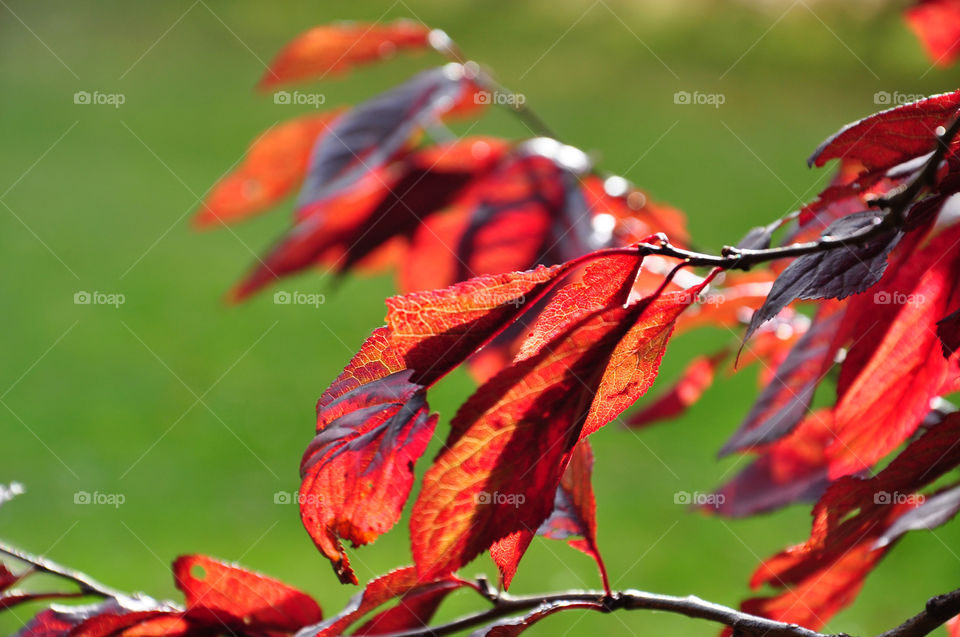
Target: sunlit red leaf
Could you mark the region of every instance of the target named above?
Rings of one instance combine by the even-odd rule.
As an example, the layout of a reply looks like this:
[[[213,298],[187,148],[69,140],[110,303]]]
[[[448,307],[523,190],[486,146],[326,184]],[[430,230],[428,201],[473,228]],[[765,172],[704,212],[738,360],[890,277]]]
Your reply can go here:
[[[234,626],[239,629],[250,627],[263,631],[292,632],[323,619],[321,609],[311,597],[277,580],[201,555],[178,557],[173,566],[177,586],[185,595],[187,606],[185,617],[191,620],[224,627]]]
[[[703,393],[712,383],[717,366],[725,359],[728,353],[723,351],[713,356],[699,356],[692,360],[676,382],[639,411],[628,419],[627,424],[631,427],[644,427],[658,421],[675,418],[683,414],[692,405],[697,402]]]
[[[424,478],[423,489],[415,505],[411,523],[414,558],[421,577],[428,578],[455,570],[497,541],[516,542],[515,551],[522,552],[525,538],[541,525],[552,509],[553,498],[575,442],[581,437],[588,422],[596,429],[624,408],[652,381],[669,326],[692,294],[675,293],[586,312],[561,290],[554,300],[558,308],[570,307],[574,322],[551,338],[537,337],[538,346],[521,353],[513,364],[489,381],[464,404],[453,421],[448,443]],[[631,270],[611,257],[605,265],[628,281],[624,289],[611,291],[614,299],[629,289]],[[602,396],[613,405],[596,406]],[[599,262],[592,267],[595,275],[602,269]],[[573,283],[571,289],[583,290],[583,284]]]
[[[358,583],[339,539],[348,539],[355,547],[371,542],[395,524],[409,495],[414,478],[413,467],[430,442],[438,418],[429,414],[423,386],[408,381],[414,370],[402,370],[343,393],[324,405],[318,405],[317,435],[305,451],[301,465],[300,513],[305,527],[322,553],[333,563],[334,569],[343,583]]]
[[[960,224],[946,229],[921,248],[904,253],[902,265],[896,267],[870,292],[852,299],[845,315],[846,326],[841,328],[841,333],[850,333],[853,343],[841,368],[835,417],[837,439],[829,449],[831,477],[838,477],[868,467],[891,451],[915,430],[930,409],[931,400],[939,395],[949,376],[949,362],[942,357],[935,324],[956,301],[955,281],[960,267]]]
[[[466,585],[461,579],[448,578],[436,582],[421,584],[403,594],[396,605],[378,613],[356,630],[353,635],[384,635],[422,628],[427,625],[442,602],[449,594]]]
[[[196,226],[205,227],[236,222],[269,208],[293,192],[302,181],[306,172],[311,152],[320,136],[324,135],[337,113],[326,113],[305,116],[276,125],[263,133],[252,143],[243,161],[212,188],[194,219]]]
[[[444,596],[467,583],[456,578],[444,578],[430,582],[419,583],[415,569],[411,566],[397,569],[370,581],[361,593],[357,594],[339,614],[301,633],[302,637],[339,637],[351,626],[375,609],[394,599],[400,599],[398,607],[393,607],[374,616],[353,634],[383,634],[382,628],[398,629],[419,627],[407,623],[421,618],[426,622]],[[407,610],[397,610],[405,605]]]
[[[797,425],[790,434],[760,452],[759,457],[753,461],[732,480],[716,491],[716,497],[711,499],[711,505],[703,510],[731,517],[742,517],[773,510],[798,502],[812,502],[819,498],[828,484],[826,448],[833,440],[832,425],[832,413],[825,409],[813,412]]]
[[[752,598],[744,601],[740,608],[745,612],[784,622],[798,624],[814,631],[822,628],[833,615],[850,604],[856,597],[863,585],[863,580],[882,558],[885,551],[872,549],[867,543],[855,547],[840,558],[815,571],[799,584],[776,596]]]
[[[266,90],[281,84],[312,79],[322,79],[331,73],[338,74],[359,65],[379,61],[391,57],[397,50],[424,48],[428,46],[429,29],[425,26],[411,21],[397,21],[385,24],[348,22],[317,26],[299,35],[282,50],[271,63],[259,84],[260,90]]]
[[[609,592],[610,588],[607,573],[597,543],[596,504],[592,485],[593,455],[588,440],[581,440],[575,447],[556,493],[553,510],[538,530],[538,534],[551,539],[568,541],[570,546],[583,552],[596,561],[602,578],[605,590]]]
[[[564,266],[482,277],[441,290],[413,293],[388,299],[387,327],[376,330],[343,372],[318,401],[317,435],[305,453],[301,469],[304,480],[300,492],[301,517],[307,530],[343,581],[356,582],[339,538],[345,538],[360,546],[373,540],[396,522],[413,483],[412,467],[429,442],[436,420],[428,416],[424,391],[516,319],[533,301],[569,269]]]
[[[341,272],[361,263],[391,241],[418,234],[425,225],[431,223],[432,216],[459,197],[467,186],[490,170],[506,151],[507,145],[502,141],[485,137],[473,137],[412,152],[390,165],[370,172],[348,189],[301,209],[294,226],[236,289],[233,295],[237,301],[283,276],[325,262],[334,272]],[[431,246],[430,252],[417,254],[418,271],[436,271],[437,265],[454,261],[456,241],[447,245]],[[443,287],[456,281],[452,276],[450,281],[426,280],[441,285],[417,286],[416,290]],[[413,252],[401,250],[413,260]]]
[[[743,608],[783,621],[801,623],[814,630],[820,628],[837,611],[850,602],[859,590],[863,579],[889,547],[878,547],[878,541],[892,525],[906,513],[919,507],[924,501],[916,492],[960,464],[960,446],[954,444],[960,431],[960,416],[953,414],[933,427],[905,449],[882,471],[872,478],[865,479],[847,476],[833,482],[814,508],[814,521],[809,541],[788,549],[764,562],[750,581],[753,588],[768,583],[788,590],[772,598],[748,600]]]
[[[447,445],[425,476],[423,488],[414,508],[410,526],[414,557],[420,576],[427,579],[458,569],[496,541],[518,532],[534,532],[551,512],[554,495],[573,446],[578,438],[592,395],[584,391],[581,378],[595,377],[595,368],[611,350],[617,324],[626,318],[627,309],[603,310],[550,343],[537,354],[512,365],[485,384],[461,408],[453,422]]]
[[[700,290],[694,289],[688,291],[665,293],[651,299],[638,302],[636,306],[645,306],[634,309],[634,325],[622,338],[612,352],[598,387],[580,437],[586,437],[614,419],[637,401],[652,385],[657,376],[662,358],[678,317],[694,301]]]
[[[152,610],[127,613],[102,613],[84,621],[69,632],[69,637],[186,637],[208,635],[213,632],[194,625],[179,611]]]
[[[697,328],[711,326],[723,326],[733,329],[738,329],[749,320],[755,310],[761,306],[769,293],[776,275],[771,271],[764,268],[749,272],[728,272],[723,275],[721,280],[712,284],[710,290],[704,293],[702,298],[677,320],[677,332],[683,332]]]
[[[956,0],[918,0],[915,5],[906,9],[903,16],[923,45],[931,61],[941,67],[949,67],[960,54],[960,2]]]
[[[615,243],[626,244],[634,243],[656,233],[665,233],[674,245],[683,246],[689,244],[689,235],[686,225],[686,217],[681,211],[668,205],[651,201],[646,193],[630,187],[621,177],[604,180],[589,174],[582,181],[582,190],[586,205],[595,219],[597,215],[609,215],[616,223],[610,231],[611,238]]]
[[[846,161],[857,160],[869,169],[887,169],[934,150],[936,143],[936,129],[947,122],[960,105],[960,91],[925,98],[917,102],[895,107],[870,116],[846,126],[822,143],[808,160],[811,165],[822,166],[829,160],[842,158]]]

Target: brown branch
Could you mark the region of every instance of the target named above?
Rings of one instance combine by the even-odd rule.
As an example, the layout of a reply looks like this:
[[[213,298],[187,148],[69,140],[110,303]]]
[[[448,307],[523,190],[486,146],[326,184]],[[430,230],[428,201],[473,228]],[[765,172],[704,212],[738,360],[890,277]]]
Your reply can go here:
[[[924,637],[953,617],[960,614],[960,589],[929,599],[923,611],[909,619],[899,626],[883,633],[877,637]]]
[[[834,634],[821,633],[799,626],[757,616],[692,596],[685,597],[655,594],[633,590],[625,590],[608,595],[601,591],[574,591],[541,595],[515,596],[492,591],[486,596],[493,605],[490,609],[462,617],[444,624],[389,634],[385,637],[436,637],[454,634],[467,629],[486,625],[496,620],[535,609],[544,604],[563,602],[578,602],[595,604],[607,612],[622,610],[650,610],[668,612],[692,618],[702,619],[730,627],[738,637],[850,637],[844,633]],[[950,593],[929,599],[924,611],[895,628],[877,637],[923,637],[960,612],[960,589]]]

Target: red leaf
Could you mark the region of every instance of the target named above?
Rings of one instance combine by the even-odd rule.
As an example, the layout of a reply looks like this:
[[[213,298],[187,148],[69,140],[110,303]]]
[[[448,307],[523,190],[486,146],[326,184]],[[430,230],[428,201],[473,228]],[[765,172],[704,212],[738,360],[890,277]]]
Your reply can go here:
[[[627,423],[630,427],[638,428],[646,426],[658,421],[676,418],[685,413],[687,409],[699,400],[705,390],[711,386],[717,366],[727,357],[729,353],[725,350],[710,357],[706,356],[698,356],[690,362],[674,385],[669,388],[641,410],[630,417]]]
[[[349,539],[355,547],[369,543],[393,526],[399,518],[413,483],[413,467],[430,442],[438,418],[429,414],[422,385],[408,382],[414,370],[403,370],[353,389],[318,407],[317,435],[305,451],[301,465],[300,513],[303,523],[321,552],[330,559],[341,582],[357,584],[357,580],[339,538]]]
[[[960,464],[960,446],[955,444],[960,432],[960,414],[953,414],[934,426],[893,460],[883,471],[868,479],[846,476],[832,483],[814,508],[814,521],[810,538],[805,544],[789,548],[763,563],[751,579],[751,586],[757,587],[767,582],[789,590],[774,598],[748,600],[743,609],[783,621],[801,623],[816,631],[837,611],[850,602],[859,590],[863,579],[883,555],[888,547],[878,548],[878,541],[904,513],[920,506],[924,500],[915,493]]]
[[[956,616],[947,622],[946,626],[948,637],[960,637],[960,616]]]
[[[610,589],[607,573],[597,543],[596,505],[592,484],[593,456],[588,440],[581,440],[575,447],[556,493],[553,511],[537,531],[538,534],[551,539],[568,541],[571,547],[578,549],[595,560],[599,569],[605,590],[609,593]],[[516,568],[516,562],[511,567]]]
[[[467,585],[465,581],[454,578],[445,578],[433,582],[419,583],[413,566],[397,569],[370,581],[362,592],[355,596],[341,613],[302,633],[302,637],[339,637],[351,626],[371,611],[393,599],[400,598],[399,607],[392,608],[377,615],[361,627],[356,634],[382,634],[381,627],[402,630],[403,622],[421,618],[426,621],[444,596],[456,588]],[[406,604],[406,611],[396,610]],[[369,629],[376,632],[362,632]]]
[[[677,319],[694,300],[701,289],[692,289],[681,292],[666,293],[639,302],[634,310],[634,325],[622,338],[611,354],[598,387],[580,437],[584,438],[616,418],[646,393],[656,378],[663,355]]]
[[[719,489],[711,500],[711,505],[702,507],[706,511],[732,517],[741,517],[774,510],[801,501],[815,501],[821,495],[828,484],[826,448],[833,439],[831,410],[824,409],[812,413],[797,425],[790,434],[761,451],[760,456],[732,480]]]
[[[776,596],[752,598],[744,601],[740,608],[745,612],[779,621],[798,624],[812,630],[820,630],[835,613],[852,603],[862,587],[864,579],[883,556],[885,551],[874,551],[865,543],[857,546],[845,554],[840,559],[814,571],[798,585]]]
[[[443,290],[414,293],[388,299],[387,327],[375,331],[336,381],[326,391],[318,402],[317,435],[304,454],[300,495],[301,519],[317,546],[330,561],[343,582],[357,581],[338,538],[350,539],[355,545],[367,544],[396,523],[413,482],[413,466],[430,440],[436,419],[429,417],[423,390],[459,364],[511,322],[567,269],[561,266],[518,273],[480,277]]]
[[[301,182],[306,172],[311,152],[320,136],[326,132],[331,122],[338,112],[304,116],[272,127],[260,135],[251,145],[242,163],[218,181],[209,194],[194,219],[195,224],[200,227],[207,227],[222,223],[233,223],[269,208],[291,193]]]
[[[617,243],[623,245],[635,243],[651,235],[662,232],[668,236],[674,245],[683,246],[689,244],[689,235],[686,225],[686,217],[681,211],[668,205],[654,202],[642,190],[631,188],[622,178],[613,178],[605,181],[593,175],[587,175],[582,181],[582,190],[586,205],[594,217],[601,214],[610,215],[617,223],[613,231]]]
[[[612,346],[610,333],[623,333],[615,328],[628,312],[620,307],[600,313],[549,344],[543,351],[508,368],[489,381],[463,405],[454,420],[448,443],[424,478],[424,486],[414,506],[410,527],[414,558],[421,578],[428,579],[456,570],[498,540],[516,532],[534,532],[550,513],[555,493],[572,448],[579,435],[591,396],[582,389],[580,378],[589,378]]]
[[[452,369],[512,322],[543,294],[563,275],[569,272],[569,266],[541,267],[526,272],[480,276],[441,290],[412,293],[387,299],[388,312],[386,319],[391,342],[408,367],[417,371],[412,380],[428,386]]]
[[[185,595],[187,608],[185,616],[193,621],[206,623],[218,628],[229,627],[267,631],[294,632],[305,626],[321,621],[322,617],[321,609],[311,597],[277,580],[201,555],[180,556],[173,564],[176,585]]]
[[[389,58],[398,50],[424,48],[428,46],[429,29],[424,25],[409,21],[398,21],[388,24],[346,22],[314,27],[298,36],[285,47],[271,63],[259,84],[260,90],[267,90],[277,85],[310,79],[322,79],[330,73],[340,74],[356,66]]]
[[[69,637],[185,637],[205,635],[212,635],[211,631],[194,626],[178,611],[153,610],[119,614],[105,613],[94,616],[69,631]]]
[[[372,171],[348,189],[300,210],[294,227],[235,290],[234,297],[238,301],[284,275],[324,262],[341,272],[360,262],[393,239],[413,234],[437,212],[458,198],[469,184],[490,170],[507,148],[503,141],[476,136],[414,152],[384,168]],[[426,253],[430,260],[423,267],[429,270],[433,262],[446,255],[455,256],[449,247],[441,245]],[[414,252],[407,252],[412,260]]]
[[[947,229],[917,251],[906,251],[901,258],[905,260],[868,293],[860,295],[851,301],[841,333],[851,334],[855,339],[842,366],[835,410],[835,430],[837,439],[828,450],[831,478],[855,472],[868,467],[888,453],[914,432],[929,410],[931,400],[939,395],[948,378],[949,365],[940,352],[935,323],[955,304],[955,281],[960,268],[960,224]]]
[[[461,579],[446,579],[437,582],[419,585],[402,595],[396,605],[377,614],[353,633],[355,635],[384,635],[422,628],[428,624],[439,606],[450,593],[466,585]]]
[[[704,297],[678,320],[676,329],[680,332],[707,326],[713,327],[724,326],[734,329],[739,328],[766,299],[776,275],[771,270],[759,269],[751,272],[728,272],[718,277]]]
[[[936,129],[947,122],[960,105],[960,91],[925,98],[915,103],[898,106],[870,116],[848,125],[822,143],[808,160],[809,165],[823,166],[829,160],[842,158],[846,161],[857,160],[870,170],[887,169],[934,150],[936,143]]]
[[[520,354],[514,364],[486,383],[463,405],[454,420],[446,446],[424,478],[424,487],[414,507],[411,524],[414,557],[420,576],[427,579],[459,568],[493,543],[515,534],[513,552],[523,552],[525,539],[549,516],[557,488],[573,447],[588,424],[598,427],[614,416],[650,383],[661,353],[667,326],[692,295],[667,294],[655,299],[645,299],[625,308],[620,304],[581,315],[586,310],[561,289],[554,302],[581,318],[549,340],[535,334],[539,345]],[[630,272],[619,259],[611,258],[592,265],[593,276],[605,270],[631,281]],[[597,407],[597,400],[610,400],[614,405]],[[569,288],[583,291],[583,284],[574,283]],[[620,297],[624,290],[616,290],[612,298]]]
[[[919,0],[915,5],[905,10],[904,16],[908,24],[922,43],[929,57],[933,63],[943,68],[950,66],[960,54],[960,2],[956,0]]]

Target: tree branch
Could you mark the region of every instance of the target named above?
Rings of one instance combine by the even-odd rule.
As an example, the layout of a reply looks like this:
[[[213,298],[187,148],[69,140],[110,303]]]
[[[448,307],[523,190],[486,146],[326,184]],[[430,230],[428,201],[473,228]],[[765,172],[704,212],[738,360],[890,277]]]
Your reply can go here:
[[[915,616],[909,619],[899,626],[883,633],[877,637],[924,637],[950,619],[960,613],[960,589],[929,599],[924,610]]]
[[[515,596],[504,593],[485,595],[493,605],[490,609],[462,617],[444,624],[389,634],[385,637],[437,637],[454,634],[467,629],[486,625],[501,618],[532,610],[544,604],[563,602],[578,602],[594,604],[609,612],[620,610],[650,610],[667,612],[709,621],[730,627],[738,637],[850,637],[844,633],[836,634],[820,633],[795,624],[789,624],[753,615],[725,606],[706,601],[692,595],[685,597],[655,594],[634,590],[625,590],[608,595],[601,591],[574,591],[541,595]],[[950,593],[932,598],[927,602],[925,610],[892,630],[883,633],[877,637],[923,637],[960,612],[960,589]]]

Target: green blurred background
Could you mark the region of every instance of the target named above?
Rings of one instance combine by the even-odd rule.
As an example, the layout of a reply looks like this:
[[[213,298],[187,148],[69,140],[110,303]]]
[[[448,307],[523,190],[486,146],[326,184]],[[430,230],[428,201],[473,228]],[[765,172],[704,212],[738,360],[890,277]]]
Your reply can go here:
[[[876,111],[875,92],[903,95],[954,90],[958,71],[932,69],[898,15],[899,4],[586,1],[476,2],[421,0],[331,2],[2,0],[0,8],[0,249],[3,328],[0,332],[0,482],[21,481],[28,492],[0,509],[0,537],[95,575],[115,587],[176,598],[168,563],[180,553],[201,552],[240,562],[311,591],[332,614],[356,591],[340,586],[300,525],[294,504],[275,504],[275,493],[296,491],[299,456],[312,434],[314,401],[384,314],[382,299],[393,292],[392,278],[350,278],[338,288],[315,272],[286,281],[277,288],[327,294],[321,307],[274,305],[268,292],[237,308],[224,305],[222,294],[287,225],[291,204],[232,230],[197,233],[188,218],[209,186],[238,160],[257,132],[305,110],[251,92],[267,61],[288,40],[308,26],[336,19],[414,18],[448,31],[471,57],[490,65],[507,85],[522,93],[566,141],[597,152],[603,167],[626,175],[660,199],[686,210],[697,244],[713,249],[739,238],[749,226],[778,217],[814,195],[830,174],[806,169],[804,159],[822,139],[845,123]],[[594,437],[600,541],[615,586],[702,597],[735,606],[748,593],[746,581],[760,559],[809,535],[808,506],[742,522],[690,514],[674,502],[675,491],[705,491],[734,474],[737,460],[715,461],[715,452],[746,412],[756,388],[755,367],[717,383],[687,416],[636,435],[613,424]],[[869,579],[858,602],[829,627],[861,635],[880,632],[921,609],[925,598],[957,586],[957,524],[909,536]],[[544,621],[531,634],[716,634],[712,624],[637,611],[606,616],[570,613]],[[591,561],[563,544],[538,540],[524,559],[513,588],[517,592],[599,586]],[[351,103],[389,87],[436,58],[421,54],[320,84],[328,106]],[[410,561],[405,518],[392,533],[350,555],[362,581]],[[693,355],[731,338],[731,334],[702,332],[672,342],[657,390]],[[455,374],[434,391],[431,405],[447,419],[472,387],[464,374]],[[522,137],[525,129],[503,113],[491,113],[475,131]],[[679,90],[724,94],[723,106],[675,105],[672,95]],[[75,105],[76,91],[123,94],[124,105]],[[75,304],[78,291],[125,295],[121,307]],[[79,491],[124,495],[123,506],[74,504]],[[455,595],[441,614],[446,618],[475,607],[475,599]],[[465,575],[495,572],[486,557],[464,568]],[[27,612],[0,619],[2,633],[14,632]]]

